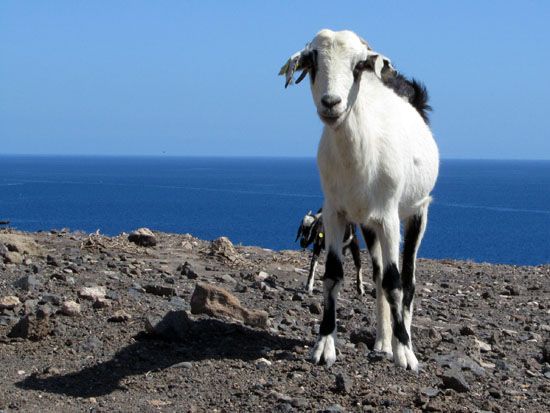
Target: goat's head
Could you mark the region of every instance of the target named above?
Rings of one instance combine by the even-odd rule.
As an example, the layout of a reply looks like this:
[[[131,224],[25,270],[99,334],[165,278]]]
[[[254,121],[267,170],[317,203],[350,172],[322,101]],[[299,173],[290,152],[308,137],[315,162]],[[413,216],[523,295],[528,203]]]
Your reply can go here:
[[[327,126],[335,128],[341,124],[355,103],[360,88],[362,72],[366,70],[374,72],[381,79],[386,76],[394,70],[389,59],[370,49],[366,41],[350,31],[335,32],[326,29],[319,32],[311,42],[302,50],[294,54],[281,69],[279,74],[286,76],[285,87],[293,82],[294,72],[302,71],[295,83],[299,83],[309,72],[311,83],[311,88],[318,115]]]
[[[314,242],[317,235],[317,227],[321,215],[320,213],[314,214],[310,211],[303,217],[303,218],[298,229],[296,241],[300,240],[300,244],[301,248],[306,248]]]

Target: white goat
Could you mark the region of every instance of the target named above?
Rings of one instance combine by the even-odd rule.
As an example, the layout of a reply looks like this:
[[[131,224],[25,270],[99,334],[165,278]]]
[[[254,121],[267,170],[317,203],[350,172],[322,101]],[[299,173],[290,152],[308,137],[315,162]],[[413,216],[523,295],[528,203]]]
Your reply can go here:
[[[415,268],[416,254],[426,226],[430,193],[435,184],[438,173],[439,159],[438,150],[428,125],[425,110],[429,108],[425,89],[415,81],[409,81],[394,70],[389,59],[373,51],[365,41],[350,31],[335,32],[322,29],[303,50],[293,55],[281,70],[286,76],[288,86],[296,70],[304,70],[297,81],[301,81],[309,72],[313,99],[324,126],[317,157],[325,200],[323,212],[328,254],[326,262],[324,281],[324,313],[320,328],[320,335],[312,351],[312,360],[316,363],[324,361],[328,366],[335,362],[336,314],[336,301],[343,277],[342,260],[342,242],[346,224],[350,222],[362,225],[371,230],[373,238],[368,243],[373,262],[373,268],[377,291],[377,335],[374,349],[391,355],[398,366],[416,371],[419,367],[411,342],[411,321],[415,282]],[[405,236],[402,267],[399,268],[400,220],[404,220]]]

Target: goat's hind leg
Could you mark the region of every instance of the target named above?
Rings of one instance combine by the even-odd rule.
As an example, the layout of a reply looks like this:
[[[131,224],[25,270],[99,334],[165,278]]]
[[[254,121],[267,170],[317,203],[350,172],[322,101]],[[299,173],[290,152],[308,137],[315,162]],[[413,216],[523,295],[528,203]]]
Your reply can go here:
[[[364,295],[364,289],[362,275],[362,266],[361,261],[359,240],[358,240],[357,236],[354,236],[349,246],[353,259],[356,270],[356,284],[357,294],[360,296]]]
[[[312,295],[313,291],[316,271],[321,248],[316,242],[313,248],[313,252],[309,270],[308,279],[306,285],[307,292]]]
[[[405,223],[405,232],[402,263],[402,274],[401,274],[403,289],[403,317],[406,329],[409,336],[409,347],[412,352],[412,340],[411,329],[416,278],[415,275],[416,261],[416,257],[427,223],[427,206],[422,212],[407,219]]]
[[[319,337],[312,351],[311,356],[312,361],[317,364],[323,361],[330,367],[336,360],[336,353],[335,344],[337,327],[336,324],[336,308],[338,295],[343,279],[342,252],[343,238],[346,222],[339,214],[329,208],[325,207],[324,212],[327,253],[324,280],[324,306],[322,322],[320,326]]]
[[[383,291],[382,282],[382,276],[381,271],[383,264],[380,242],[376,235],[375,231],[365,226],[360,226],[371,258],[373,271],[373,280],[376,286],[376,320],[377,327],[376,338],[374,346],[374,351],[386,353],[389,358],[393,358],[392,341],[392,332],[390,307],[387,299]]]

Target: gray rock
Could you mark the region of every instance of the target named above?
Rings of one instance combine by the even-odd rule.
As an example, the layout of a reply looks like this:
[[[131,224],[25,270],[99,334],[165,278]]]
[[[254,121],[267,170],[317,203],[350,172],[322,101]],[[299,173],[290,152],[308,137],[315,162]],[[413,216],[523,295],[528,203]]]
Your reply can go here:
[[[30,291],[39,289],[42,285],[42,283],[36,276],[32,275],[28,275],[23,277],[22,277],[15,282],[16,287],[26,291]]]
[[[165,317],[153,316],[147,316],[145,320],[145,329],[148,333],[159,337],[169,341],[176,341],[183,340],[187,335],[192,324],[192,322],[186,312],[182,310],[170,311],[163,316]]]
[[[450,369],[440,375],[444,388],[451,389],[461,393],[470,391],[470,386],[460,371],[456,369]]]
[[[429,387],[425,387],[421,389],[421,394],[422,394],[428,397],[433,397],[437,396],[440,392],[441,391],[437,388]]]
[[[338,404],[334,404],[324,409],[319,410],[319,412],[324,413],[344,413],[345,411],[342,406]]]
[[[458,370],[469,370],[473,372],[476,376],[483,377],[485,374],[485,369],[482,367],[475,361],[466,355],[458,353],[450,353],[452,354],[441,355],[437,355],[433,357],[434,359],[440,366]]]
[[[62,299],[60,296],[53,294],[46,294],[41,297],[39,304],[46,304],[46,303],[58,306],[62,304]]]
[[[81,298],[88,299],[94,301],[98,299],[99,298],[104,298],[106,295],[106,287],[102,286],[93,286],[91,287],[83,287],[79,290],[78,294]]]
[[[88,337],[84,340],[84,341],[80,346],[81,349],[85,352],[94,352],[102,348],[104,343],[97,336],[93,335]]]

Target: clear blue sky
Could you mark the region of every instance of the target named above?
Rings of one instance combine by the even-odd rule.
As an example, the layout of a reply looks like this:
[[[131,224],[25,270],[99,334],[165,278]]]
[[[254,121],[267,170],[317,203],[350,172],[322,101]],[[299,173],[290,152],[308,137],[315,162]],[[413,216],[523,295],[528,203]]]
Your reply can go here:
[[[315,156],[321,126],[310,98],[308,82],[285,90],[277,71],[290,54],[301,48],[321,28],[354,30],[391,59],[398,69],[425,82],[431,95],[433,127],[443,158],[483,158],[550,159],[550,1],[535,1],[272,1],[27,1],[3,0],[0,4],[0,153],[53,154]]]

